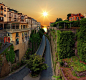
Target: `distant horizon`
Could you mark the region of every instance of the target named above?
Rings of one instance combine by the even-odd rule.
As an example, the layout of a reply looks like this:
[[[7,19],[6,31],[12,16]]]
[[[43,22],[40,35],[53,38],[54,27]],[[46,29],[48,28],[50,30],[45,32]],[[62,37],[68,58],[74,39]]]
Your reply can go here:
[[[84,17],[84,15],[86,12],[86,0],[67,0],[61,1],[63,0],[59,1],[61,0],[29,0],[31,1],[27,0],[13,0],[15,1],[11,0],[7,1],[9,0],[1,0],[0,3],[4,2],[2,3],[6,5],[4,6],[10,7],[10,8],[18,11],[18,12],[28,16],[29,17],[31,17],[35,19],[39,22],[41,22],[41,25],[45,25],[49,26],[50,21],[51,22],[55,22],[57,18],[62,18],[62,20],[68,19],[67,18],[67,14],[72,13],[72,14],[76,14],[81,13]],[[47,15],[44,19],[44,16],[42,16],[43,11],[49,12],[48,13],[48,17]]]

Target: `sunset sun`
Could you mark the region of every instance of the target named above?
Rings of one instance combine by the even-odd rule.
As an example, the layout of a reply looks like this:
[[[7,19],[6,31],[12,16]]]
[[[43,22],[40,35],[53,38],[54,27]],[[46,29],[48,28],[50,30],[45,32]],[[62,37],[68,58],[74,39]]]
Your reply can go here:
[[[43,15],[44,17],[48,15],[48,13],[47,12],[43,12]]]

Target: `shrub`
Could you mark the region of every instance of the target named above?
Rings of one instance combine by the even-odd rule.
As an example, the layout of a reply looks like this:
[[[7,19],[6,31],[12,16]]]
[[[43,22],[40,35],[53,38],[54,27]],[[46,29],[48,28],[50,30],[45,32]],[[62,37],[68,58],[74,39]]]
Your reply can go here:
[[[47,65],[43,62],[45,61],[44,58],[43,58],[40,56],[36,54],[32,55],[30,55],[30,59],[26,61],[28,65],[28,68],[31,70],[32,74],[37,73],[35,74],[39,74],[42,70],[47,69]]]

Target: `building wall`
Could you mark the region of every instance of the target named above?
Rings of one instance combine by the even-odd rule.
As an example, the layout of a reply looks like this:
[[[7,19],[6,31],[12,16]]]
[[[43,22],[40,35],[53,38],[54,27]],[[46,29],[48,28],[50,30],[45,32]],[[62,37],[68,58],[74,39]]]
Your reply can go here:
[[[79,19],[80,21],[82,16],[84,19],[84,16],[83,15],[79,13],[80,14],[71,14],[70,18],[69,16],[69,21],[77,21]],[[77,18],[78,18],[78,19],[77,20]]]
[[[7,22],[7,7],[5,6],[3,6],[3,10],[4,8],[3,12],[4,22]],[[5,15],[6,15],[6,16],[5,17]]]
[[[25,40],[23,43],[22,38],[22,32],[19,32],[19,37],[16,37],[16,33],[13,33],[12,35],[12,39],[14,47],[14,51],[19,50],[19,60],[20,62],[23,56],[24,56],[26,51],[27,51],[28,47],[28,38],[26,42]],[[16,45],[16,39],[19,38],[19,44]],[[27,33],[28,33],[28,32],[27,31]]]

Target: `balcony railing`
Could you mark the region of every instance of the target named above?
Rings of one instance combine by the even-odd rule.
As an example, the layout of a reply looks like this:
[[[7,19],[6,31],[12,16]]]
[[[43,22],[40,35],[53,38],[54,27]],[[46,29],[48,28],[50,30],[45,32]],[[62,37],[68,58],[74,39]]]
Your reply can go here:
[[[7,31],[11,33],[18,32],[26,31],[30,30],[30,28],[27,28],[23,29],[4,29]]]

